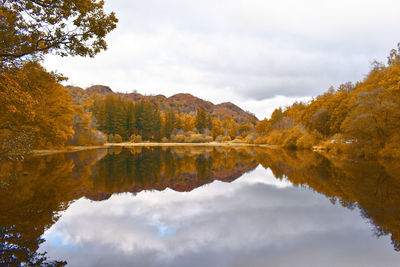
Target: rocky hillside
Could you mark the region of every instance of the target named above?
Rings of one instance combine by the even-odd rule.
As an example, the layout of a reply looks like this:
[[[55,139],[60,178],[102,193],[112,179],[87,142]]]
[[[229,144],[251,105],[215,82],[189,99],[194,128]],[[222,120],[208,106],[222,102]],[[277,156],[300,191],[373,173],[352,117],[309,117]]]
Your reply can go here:
[[[91,97],[96,95],[103,96],[109,94],[116,94],[120,96],[131,100],[135,102],[137,101],[144,100],[159,104],[162,110],[169,108],[175,108],[180,112],[194,115],[199,108],[204,108],[213,115],[221,118],[226,117],[232,117],[237,121],[258,121],[258,119],[252,114],[243,110],[234,104],[229,102],[222,103],[216,105],[209,101],[204,100],[189,94],[182,93],[167,97],[163,95],[143,95],[137,92],[129,93],[114,93],[110,87],[101,85],[95,85],[84,89],[73,86],[65,86],[70,91],[76,102],[80,102]]]

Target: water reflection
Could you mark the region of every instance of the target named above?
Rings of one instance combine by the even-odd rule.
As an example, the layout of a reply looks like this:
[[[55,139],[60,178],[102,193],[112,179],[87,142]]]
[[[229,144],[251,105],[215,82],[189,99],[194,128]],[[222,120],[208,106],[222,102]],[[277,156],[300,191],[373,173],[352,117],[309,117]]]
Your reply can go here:
[[[256,148],[235,150],[230,148],[177,148],[162,148],[106,149],[37,157],[19,163],[1,162],[0,216],[3,244],[0,262],[11,259],[22,262],[36,258],[52,265],[63,264],[46,260],[44,255],[37,252],[42,236],[47,240],[38,251],[48,251],[51,258],[66,259],[71,266],[203,266],[207,264],[214,266],[286,266],[294,263],[298,266],[329,266],[326,261],[330,259],[333,265],[393,266],[399,255],[388,249],[390,241],[395,249],[399,249],[400,217],[400,187],[398,162],[353,162],[331,159],[309,152],[278,151]],[[376,236],[388,235],[392,239],[372,237],[370,224]],[[16,245],[22,253],[12,249],[11,243]],[[298,257],[304,258],[304,264],[298,264]],[[291,185],[308,188],[304,190]],[[313,193],[309,188],[323,195]]]
[[[352,209],[356,206],[360,208],[363,217],[368,218],[374,227],[373,231],[375,235],[380,236],[390,234],[393,246],[396,251],[400,251],[400,161],[364,161],[329,159],[304,151],[278,151],[274,155],[273,161],[259,161],[262,165],[271,169],[274,173],[275,177],[280,178],[287,177],[294,184],[300,186],[307,186],[318,192],[323,194],[329,198],[333,204],[338,202],[344,207]]]

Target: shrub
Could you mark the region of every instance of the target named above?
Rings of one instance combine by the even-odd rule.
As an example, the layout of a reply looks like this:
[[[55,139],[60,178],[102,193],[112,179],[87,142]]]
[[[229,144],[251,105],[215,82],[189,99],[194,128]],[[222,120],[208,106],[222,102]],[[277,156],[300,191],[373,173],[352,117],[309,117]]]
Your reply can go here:
[[[356,157],[364,157],[366,152],[364,147],[359,144],[353,143],[347,143],[343,141],[344,139],[337,140],[333,141],[332,139],[320,143],[321,146],[326,147],[327,150],[331,151],[331,153],[336,154],[346,154],[347,156]],[[376,149],[373,144],[368,144],[375,148],[372,150],[374,155],[376,155]]]
[[[321,141],[323,138],[322,134],[316,130],[315,130],[311,133],[317,140]]]
[[[257,136],[253,134],[250,134],[248,135],[244,138],[245,142],[251,144],[255,143],[255,140]]]
[[[224,136],[221,141],[223,142],[227,142],[231,141],[231,137],[229,136]]]
[[[217,142],[222,142],[223,137],[224,136],[220,135],[216,137],[215,140]]]
[[[274,130],[268,135],[266,139],[266,143],[272,145],[282,145],[283,143],[283,132],[278,130]]]
[[[17,134],[7,129],[3,130],[0,130],[0,162],[4,156],[4,158],[15,159],[23,159],[23,156],[30,153],[31,149],[32,136],[27,135],[23,134]]]
[[[296,147],[299,148],[312,148],[315,144],[316,146],[316,141],[314,137],[310,134],[307,133],[301,137],[296,141]]]
[[[189,143],[204,143],[205,141],[205,137],[204,139],[203,135],[199,134],[194,134],[192,135],[191,135],[186,138],[186,142]]]
[[[114,142],[118,143],[122,142],[122,138],[119,134],[115,134],[114,138]]]
[[[186,138],[185,135],[184,135],[179,134],[175,136],[173,141],[177,143],[184,143]]]
[[[310,134],[308,134],[308,133],[304,135],[297,140],[296,145],[299,148],[305,148],[310,149],[314,147],[312,146],[315,146],[321,141],[322,137],[319,132],[318,133],[315,129],[314,132]]]
[[[379,151],[379,156],[387,158],[400,158],[400,149],[399,144],[392,143],[387,143],[383,149]]]
[[[141,143],[143,141],[141,136],[139,135],[135,135],[133,134],[130,138],[131,142],[137,143]]]
[[[184,134],[187,136],[196,135],[196,132],[192,131],[189,131]]]
[[[234,143],[245,143],[244,139],[240,138],[236,138],[230,142]]]
[[[184,131],[181,129],[174,128],[171,135],[175,135],[173,136],[180,134],[184,134]],[[172,139],[171,136],[170,138]]]
[[[389,158],[400,158],[400,135],[395,133],[385,145],[384,148],[379,151],[379,156]]]
[[[258,137],[254,139],[254,143],[257,144],[268,144],[268,137],[266,136],[258,136]]]
[[[113,134],[109,134],[107,137],[107,141],[110,142],[114,142],[115,140],[114,139],[114,135]]]
[[[94,134],[94,139],[95,139],[97,144],[102,145],[105,143],[106,143],[107,139],[106,135],[103,132],[99,131],[95,131]]]
[[[204,141],[207,142],[212,142],[213,141],[213,137],[211,136],[205,136],[204,140],[205,139]]]
[[[99,131],[92,129],[90,129],[86,131],[77,131],[72,139],[68,140],[68,145],[78,146],[97,145],[102,145],[107,142],[107,138],[105,134]]]
[[[163,137],[161,140],[162,143],[168,143],[169,140],[167,139],[169,138]]]
[[[290,148],[292,149],[297,147],[296,142],[297,144],[297,140],[307,133],[305,131],[305,130],[299,127],[300,126],[297,126],[293,127],[287,131],[284,137],[283,146],[286,148]]]

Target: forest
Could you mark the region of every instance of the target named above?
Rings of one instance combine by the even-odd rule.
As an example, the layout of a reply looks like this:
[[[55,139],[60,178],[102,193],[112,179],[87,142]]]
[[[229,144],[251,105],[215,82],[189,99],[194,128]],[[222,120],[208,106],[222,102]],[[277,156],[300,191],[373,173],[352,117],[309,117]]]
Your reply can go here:
[[[66,78],[54,72],[49,72],[40,64],[46,54],[52,53],[64,56],[94,56],[107,47],[104,37],[116,27],[118,20],[112,12],[108,14],[103,11],[104,2],[91,0],[77,1],[63,1],[57,0],[46,6],[46,1],[3,1],[0,7],[0,17],[3,23],[0,32],[0,48],[0,157],[19,158],[35,149],[61,148],[67,146],[101,145],[108,142],[152,142],[191,143],[222,142],[272,145],[292,149],[312,149],[318,147],[337,154],[341,153],[359,157],[400,157],[400,46],[390,52],[387,64],[375,62],[365,79],[355,83],[347,82],[337,88],[331,87],[323,94],[316,97],[307,103],[297,102],[290,106],[277,108],[270,117],[260,121],[250,117],[244,119],[231,115],[222,116],[214,114],[207,106],[197,108],[196,112],[188,112],[177,107],[166,107],[159,101],[129,99],[122,94],[95,94],[88,97],[77,97],[61,84]],[[66,21],[73,21],[76,28],[72,31],[66,27]]]

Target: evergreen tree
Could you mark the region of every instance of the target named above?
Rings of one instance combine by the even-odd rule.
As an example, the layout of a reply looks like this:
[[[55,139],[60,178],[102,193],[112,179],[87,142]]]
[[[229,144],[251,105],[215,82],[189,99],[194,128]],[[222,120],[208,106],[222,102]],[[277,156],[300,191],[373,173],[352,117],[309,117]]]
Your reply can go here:
[[[204,108],[201,108],[198,110],[197,111],[195,119],[195,125],[196,129],[200,132],[203,132],[204,129],[207,128],[207,116],[206,112]]]
[[[164,121],[163,132],[165,137],[170,138],[172,131],[176,128],[178,128],[178,120],[177,115],[176,115],[174,110],[172,109],[168,109],[164,117],[165,117]]]

